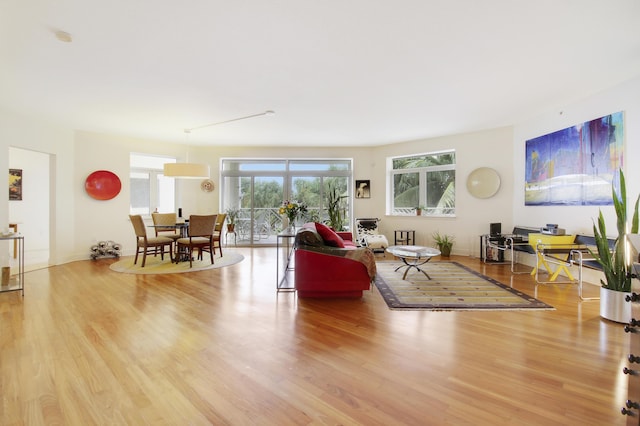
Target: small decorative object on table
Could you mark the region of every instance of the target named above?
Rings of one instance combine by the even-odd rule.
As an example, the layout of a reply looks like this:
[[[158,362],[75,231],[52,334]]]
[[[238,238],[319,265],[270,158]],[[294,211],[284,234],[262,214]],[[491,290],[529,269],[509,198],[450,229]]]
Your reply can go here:
[[[289,233],[295,232],[295,222],[298,216],[298,215],[307,213],[307,206],[304,204],[296,201],[292,201],[286,200],[279,209],[279,215],[285,215],[288,219],[288,229]]]
[[[95,245],[91,247],[91,252],[90,256],[92,260],[96,260],[97,258],[110,257],[120,258],[121,245],[112,241],[100,241]]]

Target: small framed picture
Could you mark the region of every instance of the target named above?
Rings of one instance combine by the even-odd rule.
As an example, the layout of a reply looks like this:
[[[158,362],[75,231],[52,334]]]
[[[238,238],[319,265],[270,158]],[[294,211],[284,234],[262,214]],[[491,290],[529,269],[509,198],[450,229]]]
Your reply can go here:
[[[356,180],[355,188],[356,194],[356,198],[370,198],[370,180]]]
[[[9,200],[22,200],[22,169],[9,169]]]

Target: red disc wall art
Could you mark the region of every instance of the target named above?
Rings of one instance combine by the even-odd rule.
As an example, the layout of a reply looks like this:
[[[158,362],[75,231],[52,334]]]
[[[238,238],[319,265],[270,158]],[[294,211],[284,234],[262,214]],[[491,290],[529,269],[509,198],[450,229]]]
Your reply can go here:
[[[85,189],[88,195],[97,200],[108,200],[113,198],[118,195],[121,189],[121,182],[117,175],[109,171],[103,170],[99,170],[92,173],[86,178],[85,185]]]

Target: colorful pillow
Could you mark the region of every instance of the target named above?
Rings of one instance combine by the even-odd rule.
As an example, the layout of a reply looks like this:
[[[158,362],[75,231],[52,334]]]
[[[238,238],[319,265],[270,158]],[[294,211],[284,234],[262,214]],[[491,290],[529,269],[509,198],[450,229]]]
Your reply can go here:
[[[341,248],[345,248],[344,241],[337,233],[327,226],[323,224],[315,222],[316,231],[320,234],[326,245]]]

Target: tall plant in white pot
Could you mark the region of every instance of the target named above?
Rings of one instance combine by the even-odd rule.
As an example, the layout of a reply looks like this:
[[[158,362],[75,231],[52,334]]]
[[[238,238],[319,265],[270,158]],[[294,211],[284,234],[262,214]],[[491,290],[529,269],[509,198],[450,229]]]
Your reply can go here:
[[[631,305],[624,299],[631,294],[632,277],[631,279],[632,265],[627,238],[628,233],[638,233],[639,221],[638,210],[640,195],[636,200],[630,229],[628,228],[627,215],[626,182],[622,170],[619,170],[619,192],[616,191],[615,185],[612,185],[612,197],[617,219],[617,229],[618,233],[612,251],[608,240],[604,217],[601,210],[593,227],[597,248],[597,253],[592,253],[602,267],[605,279],[601,280],[600,303],[600,314],[603,318],[622,323],[628,323],[631,319]]]

